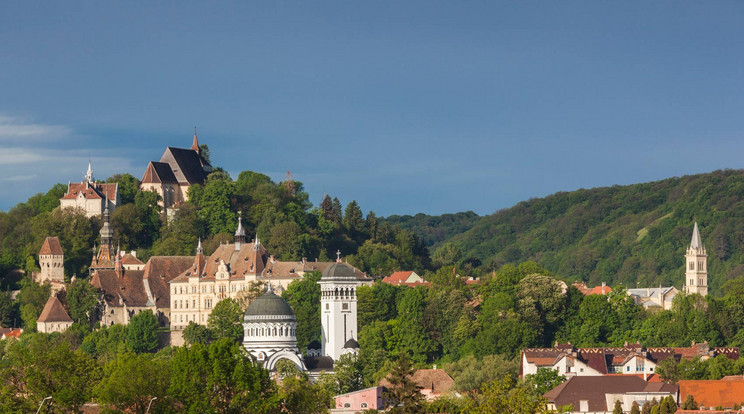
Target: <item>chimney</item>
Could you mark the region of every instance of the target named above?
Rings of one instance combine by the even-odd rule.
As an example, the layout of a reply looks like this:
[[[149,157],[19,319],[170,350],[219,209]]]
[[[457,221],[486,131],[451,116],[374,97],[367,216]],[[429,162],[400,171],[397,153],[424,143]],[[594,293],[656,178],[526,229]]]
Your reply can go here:
[[[135,259],[136,257],[137,252],[134,250],[133,249],[130,253]]]

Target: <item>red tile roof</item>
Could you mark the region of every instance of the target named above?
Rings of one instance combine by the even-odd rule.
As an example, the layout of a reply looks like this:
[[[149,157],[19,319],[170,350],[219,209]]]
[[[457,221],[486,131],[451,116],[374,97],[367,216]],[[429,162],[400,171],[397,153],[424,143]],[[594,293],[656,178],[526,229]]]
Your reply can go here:
[[[431,390],[432,393],[446,393],[450,391],[454,384],[454,380],[443,369],[420,369],[413,373],[411,378],[420,389]],[[388,389],[391,385],[387,378],[385,378],[379,382],[379,386],[388,387]]]
[[[557,406],[565,406],[571,404],[576,408],[580,407],[579,400],[587,400],[589,412],[604,412],[608,410],[605,394],[623,394],[631,392],[663,392],[674,393],[678,388],[674,385],[665,383],[657,384],[650,384],[635,375],[605,375],[603,376],[579,376],[571,377],[565,382],[544,394],[546,398]]]
[[[680,393],[680,401],[684,401],[691,394],[699,406],[713,407],[721,406],[725,408],[731,408],[736,404],[740,404],[744,403],[744,381],[734,380],[682,380],[678,382]]]
[[[397,271],[388,276],[383,278],[382,280],[384,283],[395,284],[400,284],[405,283],[410,276],[414,271]]]
[[[100,199],[105,198],[109,200],[116,201],[116,197],[118,190],[118,183],[96,183],[83,182],[79,183],[70,183],[68,186],[68,192],[61,198],[66,199],[76,199],[81,192],[86,199]]]
[[[123,266],[124,265],[144,265],[145,263],[140,260],[130,253],[123,255],[121,262],[122,261]]]
[[[60,243],[58,237],[46,237],[39,252],[39,255],[62,255],[64,254]]]

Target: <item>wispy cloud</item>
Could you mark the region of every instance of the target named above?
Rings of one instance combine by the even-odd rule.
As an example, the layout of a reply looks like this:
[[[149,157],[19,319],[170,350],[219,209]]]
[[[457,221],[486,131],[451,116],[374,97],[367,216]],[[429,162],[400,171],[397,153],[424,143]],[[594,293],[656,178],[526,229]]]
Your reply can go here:
[[[69,127],[62,125],[57,125],[37,123],[21,118],[0,114],[0,141],[5,143],[16,141],[28,142],[31,141],[39,142],[53,140],[70,136],[72,132]]]

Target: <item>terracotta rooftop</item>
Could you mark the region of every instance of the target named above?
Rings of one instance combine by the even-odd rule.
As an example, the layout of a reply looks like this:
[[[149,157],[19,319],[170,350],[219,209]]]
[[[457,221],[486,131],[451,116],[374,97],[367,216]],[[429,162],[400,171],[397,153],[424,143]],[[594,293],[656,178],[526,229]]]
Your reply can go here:
[[[140,260],[130,253],[128,253],[123,256],[122,255],[122,260],[121,260],[123,265],[144,265],[145,263]]]
[[[47,301],[42,312],[40,316],[37,320],[37,322],[72,322],[72,320],[64,308],[59,300],[56,295],[52,295]]]
[[[118,189],[118,183],[96,183],[83,182],[79,183],[69,183],[67,192],[61,199],[75,199],[82,193],[86,199],[100,199],[104,198],[115,201]]]
[[[446,393],[450,391],[454,384],[454,381],[451,376],[441,369],[420,369],[413,373],[411,378],[420,389],[424,389],[431,390],[432,393]],[[385,378],[379,382],[379,385],[385,387],[390,387],[391,385],[387,378]]]
[[[60,243],[58,237],[46,237],[39,252],[39,255],[62,255],[64,254]]]
[[[740,404],[744,403],[744,381],[738,380],[680,380],[678,384],[680,392],[680,401],[684,401],[691,394],[699,406],[732,408],[736,404]]]

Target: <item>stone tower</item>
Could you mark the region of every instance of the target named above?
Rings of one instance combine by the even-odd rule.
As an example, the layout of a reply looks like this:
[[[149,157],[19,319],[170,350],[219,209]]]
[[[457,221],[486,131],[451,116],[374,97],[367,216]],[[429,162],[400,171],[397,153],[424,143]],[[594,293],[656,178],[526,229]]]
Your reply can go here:
[[[701,241],[697,222],[695,222],[690,246],[686,250],[686,270],[684,290],[686,294],[696,293],[706,297],[708,291],[707,257],[706,250]]]
[[[355,338],[357,334],[357,309],[356,290],[358,283],[354,269],[348,264],[337,262],[327,268],[323,273],[319,283],[321,287],[321,321],[322,325],[321,340],[321,352],[323,356],[328,356],[337,361],[343,353],[344,345],[350,340]]]
[[[51,282],[64,283],[64,254],[60,243],[58,237],[47,237],[44,242],[39,252],[39,263],[41,271],[40,271],[37,282],[40,283],[47,281]]]

